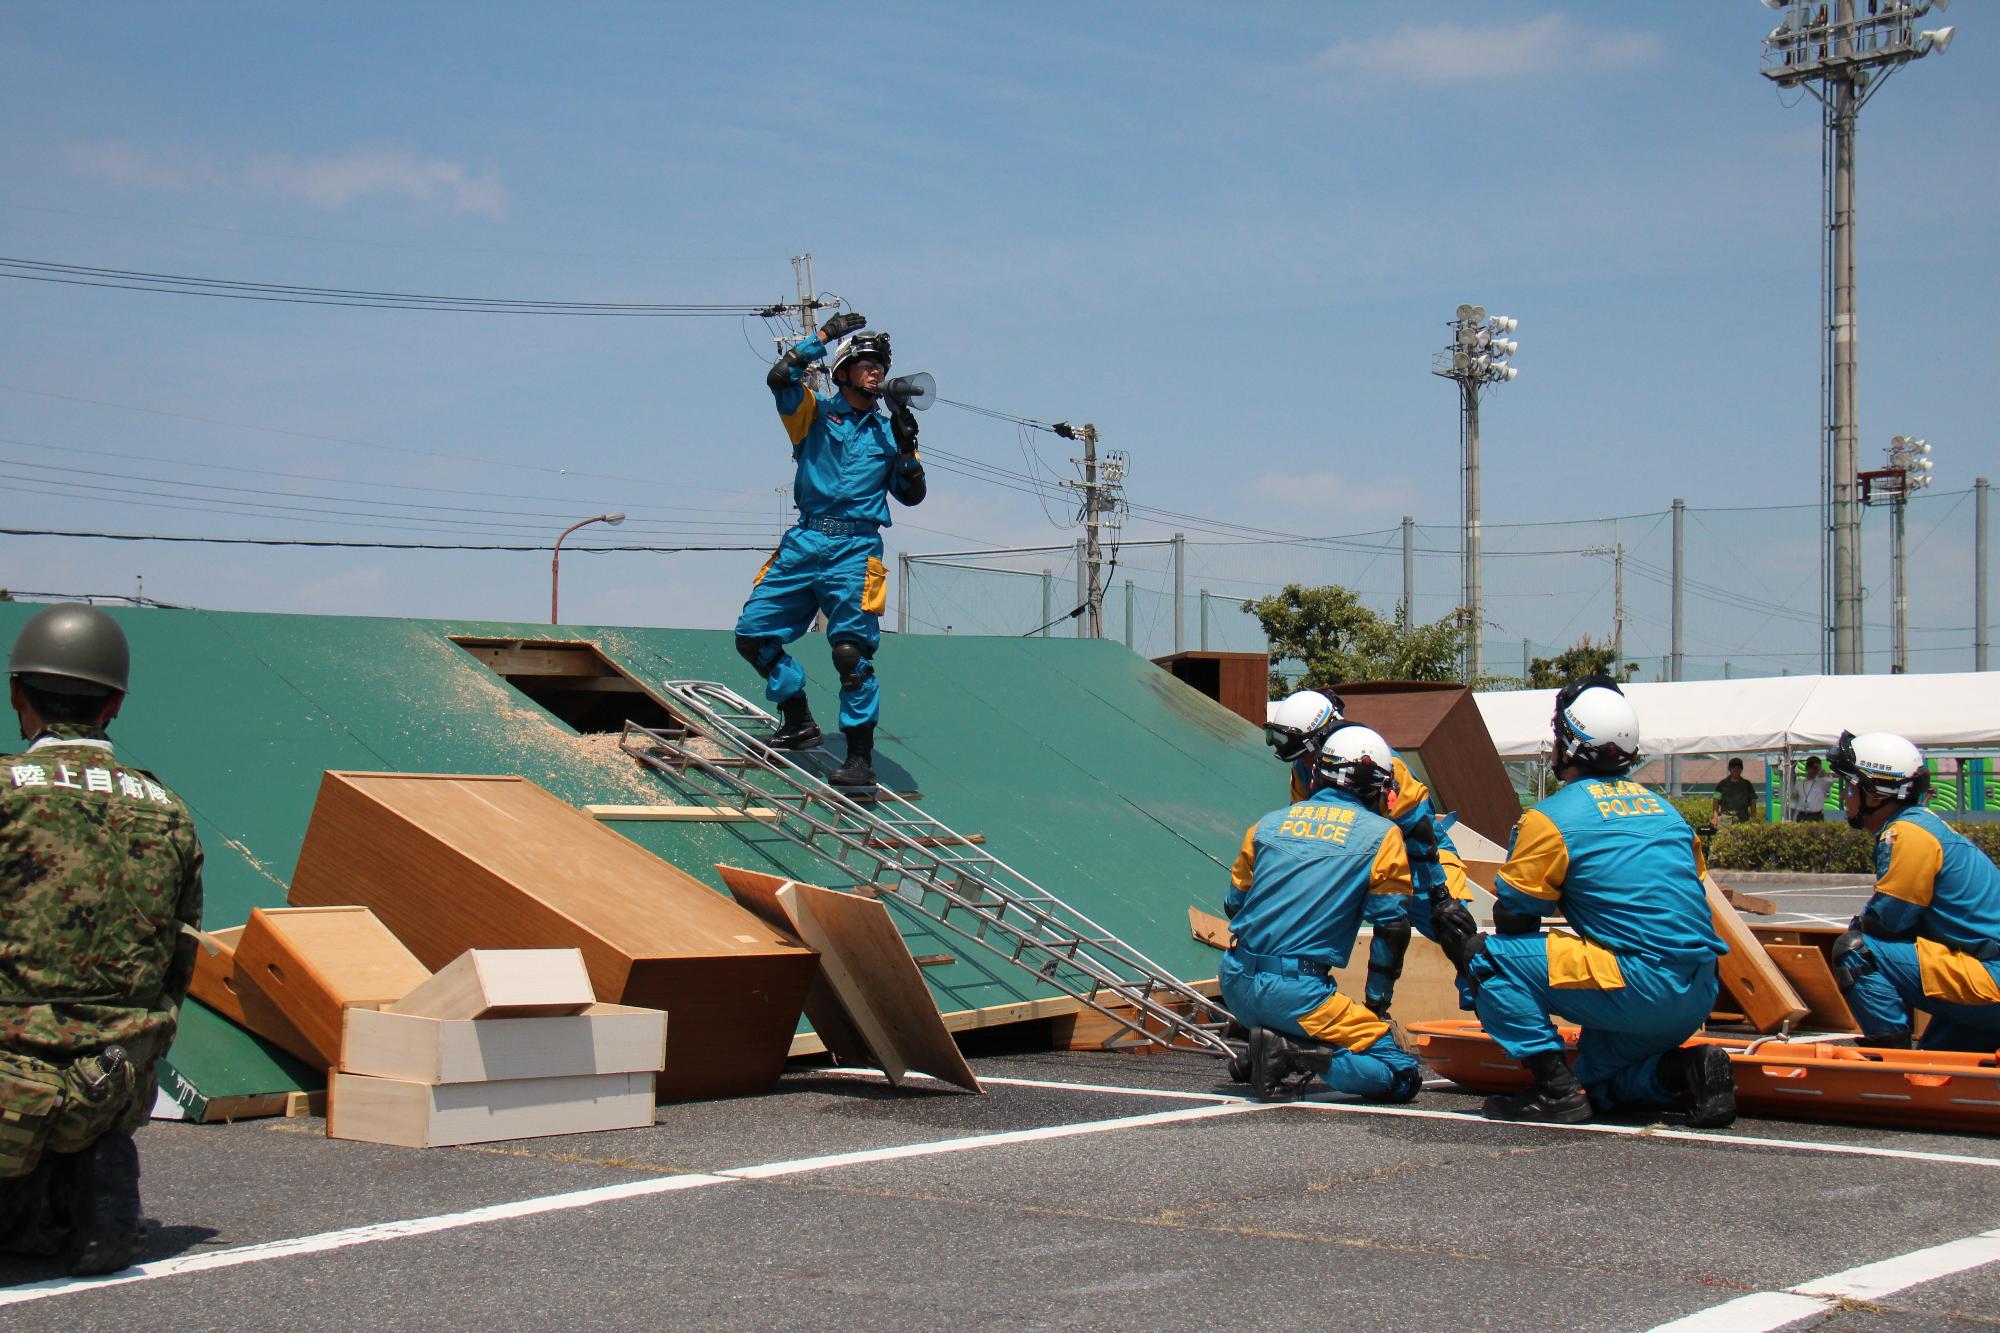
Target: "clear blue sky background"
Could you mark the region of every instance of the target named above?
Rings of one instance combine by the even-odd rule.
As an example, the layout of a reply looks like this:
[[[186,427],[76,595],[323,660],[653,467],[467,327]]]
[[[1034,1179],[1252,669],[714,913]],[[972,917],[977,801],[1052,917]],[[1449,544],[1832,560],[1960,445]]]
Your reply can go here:
[[[1131,519],[1127,535],[1223,541],[1232,524],[1312,535],[1382,532],[1414,514],[1430,547],[1453,546],[1460,499],[1455,395],[1428,371],[1459,301],[1518,316],[1521,377],[1487,401],[1485,504],[1490,525],[1660,513],[1679,495],[1699,512],[1689,650],[1700,669],[1814,665],[1812,511],[1719,515],[1719,508],[1814,505],[1818,491],[1819,115],[1757,74],[1770,12],[1750,0],[1666,4],[459,5],[13,5],[0,70],[0,254],[70,263],[321,286],[546,299],[754,303],[791,295],[790,255],[813,251],[819,283],[894,332],[900,369],[932,369],[947,397],[1039,420],[1090,420],[1131,459],[1130,500],[1202,520]],[[774,348],[759,319],[555,319],[271,305],[0,280],[0,527],[376,540],[549,539],[569,520],[618,506],[633,520],[592,540],[769,545],[790,466],[760,378]],[[1962,3],[1954,48],[1896,74],[1863,115],[1861,158],[1862,459],[1903,430],[1932,439],[1942,494],[2000,471],[1992,430],[2000,119],[1993,12]],[[43,591],[129,593],[204,607],[534,619],[546,613],[546,556],[279,550],[0,537],[0,585]],[[908,551],[1070,542],[1031,494],[946,470],[958,458],[1049,478],[1070,474],[1067,443],[943,405],[923,418],[934,499],[899,519],[890,545]],[[759,554],[583,555],[564,562],[565,620],[720,627],[731,621]],[[1494,561],[1489,637],[1551,646],[1610,630],[1610,562],[1571,556]],[[1945,493],[1915,517],[1919,670],[1970,667],[1971,503]],[[1401,565],[1284,546],[1201,547],[1189,580],[1237,596],[1286,579],[1351,578],[1387,610]],[[1630,655],[1665,652],[1666,589],[1628,569]],[[959,626],[1020,632],[1039,610],[965,579]],[[1886,544],[1869,518],[1869,625],[1887,624]],[[1495,547],[1582,547],[1609,528],[1496,533]],[[1419,614],[1450,608],[1457,563],[1424,558]],[[1646,517],[1617,531],[1663,568],[1665,527]],[[1163,590],[1162,560],[1136,549],[1121,574]],[[1249,647],[1233,612],[1217,640]],[[934,597],[918,622],[953,618]]]

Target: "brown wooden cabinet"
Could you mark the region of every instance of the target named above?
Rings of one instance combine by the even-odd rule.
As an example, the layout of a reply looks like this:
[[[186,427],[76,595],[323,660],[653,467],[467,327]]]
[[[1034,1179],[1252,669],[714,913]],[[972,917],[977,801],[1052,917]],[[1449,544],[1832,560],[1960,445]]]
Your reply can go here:
[[[1266,720],[1269,691],[1269,659],[1267,654],[1238,652],[1186,651],[1154,659],[1155,664],[1261,729]]]

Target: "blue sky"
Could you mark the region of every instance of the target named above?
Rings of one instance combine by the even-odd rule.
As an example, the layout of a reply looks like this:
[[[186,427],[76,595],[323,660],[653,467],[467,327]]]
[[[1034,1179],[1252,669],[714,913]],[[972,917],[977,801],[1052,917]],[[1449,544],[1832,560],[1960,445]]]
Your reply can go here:
[[[1769,12],[1751,0],[1678,4],[912,5],[16,5],[0,63],[0,254],[55,262],[317,286],[541,299],[752,304],[791,295],[790,255],[813,251],[818,283],[894,333],[900,369],[932,369],[946,397],[1041,421],[1088,420],[1131,458],[1130,501],[1201,520],[1132,516],[1128,537],[1194,536],[1189,583],[1237,597],[1288,579],[1348,578],[1388,609],[1400,561],[1282,545],[1229,547],[1245,527],[1314,535],[1386,532],[1411,513],[1432,548],[1452,545],[1459,507],[1456,401],[1429,365],[1461,300],[1520,318],[1520,379],[1487,400],[1484,505],[1493,526],[1695,509],[1689,637],[1697,674],[1811,663],[1818,359],[1818,116],[1757,74]],[[789,464],[760,379],[773,348],[762,320],[535,318],[248,303],[0,280],[0,527],[205,535],[546,542],[570,520],[617,506],[634,515],[609,541],[768,546]],[[1939,496],[1912,514],[1919,669],[1970,667],[1970,479],[2000,471],[1990,423],[2000,127],[1990,14],[1961,4],[1953,49],[1896,74],[1863,114],[1861,154],[1862,459],[1905,430],[1934,442]],[[0,587],[129,593],[203,607],[534,619],[546,612],[547,556],[299,550],[0,537]],[[1069,543],[1060,504],[947,469],[972,461],[1049,480],[1070,473],[1068,443],[946,405],[923,417],[934,497],[892,530],[897,551]],[[759,554],[581,555],[564,563],[565,620],[711,626],[730,623]],[[1492,562],[1489,639],[1551,647],[1610,629],[1610,562],[1571,554]],[[911,602],[923,622],[1020,633],[1040,612],[1019,581],[962,578]],[[1628,567],[1628,654],[1665,652],[1666,589]],[[1609,527],[1496,530],[1490,548],[1571,549],[1606,542]],[[1136,547],[1119,575],[1140,581],[1142,635],[1160,633],[1164,564]],[[1866,534],[1871,626],[1887,623],[1886,542],[1879,514]],[[1456,560],[1425,554],[1418,614],[1450,608]],[[1658,568],[1664,527],[1648,516],[1616,530]],[[1217,613],[1216,646],[1248,647],[1243,616]]]

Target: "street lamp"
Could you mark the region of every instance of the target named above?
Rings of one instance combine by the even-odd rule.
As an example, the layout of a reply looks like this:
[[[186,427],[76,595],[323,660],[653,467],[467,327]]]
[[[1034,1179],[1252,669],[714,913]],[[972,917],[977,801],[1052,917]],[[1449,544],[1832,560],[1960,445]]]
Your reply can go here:
[[[1461,429],[1464,481],[1463,500],[1464,524],[1462,604],[1470,624],[1465,663],[1467,684],[1475,683],[1482,669],[1483,596],[1479,475],[1479,397],[1485,387],[1515,380],[1519,371],[1507,361],[1518,352],[1519,343],[1508,336],[1518,329],[1519,320],[1502,315],[1488,316],[1483,306],[1460,304],[1452,321],[1453,339],[1434,359],[1433,374],[1456,381],[1461,391]]]
[[[1908,671],[1908,632],[1905,533],[1905,510],[1909,494],[1932,485],[1931,447],[1927,440],[1901,435],[1893,437],[1887,451],[1889,467],[1857,474],[1862,505],[1891,504],[1891,526],[1894,654],[1891,671],[1899,673]]]
[[[551,625],[559,624],[558,617],[559,560],[561,544],[570,534],[587,525],[600,522],[615,526],[621,524],[626,517],[622,511],[598,515],[579,521],[563,531],[557,538],[553,548],[551,566]]]
[[[1803,88],[1821,101],[1823,114],[1822,197],[1824,238],[1821,484],[1826,536],[1822,552],[1822,611],[1829,640],[1822,647],[1823,665],[1836,675],[1861,671],[1862,643],[1859,511],[1855,486],[1858,469],[1858,345],[1856,312],[1855,151],[1859,111],[1895,69],[1931,54],[1944,54],[1955,36],[1952,27],[1919,31],[1915,21],[1944,0],[1763,0],[1783,18],[1764,40],[1763,74],[1781,89]]]

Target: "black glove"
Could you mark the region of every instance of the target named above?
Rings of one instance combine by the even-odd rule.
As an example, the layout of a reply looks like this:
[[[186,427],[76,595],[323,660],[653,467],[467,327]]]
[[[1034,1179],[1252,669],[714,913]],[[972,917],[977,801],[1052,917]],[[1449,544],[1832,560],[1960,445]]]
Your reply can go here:
[[[912,454],[916,451],[919,429],[915,415],[906,403],[898,400],[892,400],[890,411],[892,433],[900,453],[907,455]]]
[[[1479,936],[1476,920],[1462,902],[1448,897],[1431,905],[1431,917],[1437,943],[1454,965],[1462,967],[1470,946]]]
[[[837,314],[827,320],[820,330],[818,335],[821,342],[829,344],[836,340],[864,327],[867,323],[866,316],[850,311]]]

